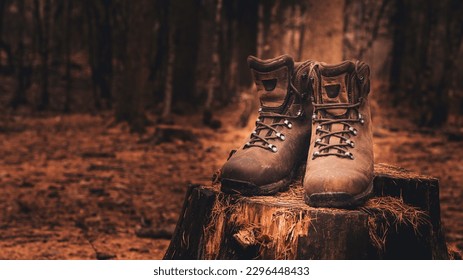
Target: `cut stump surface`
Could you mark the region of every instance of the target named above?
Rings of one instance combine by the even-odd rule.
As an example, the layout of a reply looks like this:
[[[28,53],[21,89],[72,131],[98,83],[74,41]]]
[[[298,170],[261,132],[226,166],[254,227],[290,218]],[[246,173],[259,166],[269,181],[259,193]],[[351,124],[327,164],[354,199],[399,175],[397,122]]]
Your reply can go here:
[[[374,189],[375,196],[358,209],[349,210],[310,207],[303,202],[303,191],[300,178],[285,192],[272,196],[245,197],[238,195],[230,195],[220,192],[220,185],[204,186],[194,185],[189,188],[175,232],[164,258],[169,259],[449,259],[440,221],[439,188],[437,179],[412,173],[403,169],[384,164],[376,164],[375,168]]]

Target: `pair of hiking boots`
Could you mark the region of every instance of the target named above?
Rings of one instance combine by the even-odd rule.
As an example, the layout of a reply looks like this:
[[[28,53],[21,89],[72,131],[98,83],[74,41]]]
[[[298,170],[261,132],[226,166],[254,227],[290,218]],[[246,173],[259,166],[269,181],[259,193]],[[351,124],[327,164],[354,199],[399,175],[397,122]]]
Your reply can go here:
[[[370,84],[369,79],[369,66],[361,61],[345,61],[334,66],[314,61],[296,63],[288,54],[269,60],[262,60],[252,56],[248,57],[248,63],[252,73],[260,100],[260,106],[255,129],[245,144],[230,156],[221,171],[221,190],[227,193],[237,193],[248,196],[259,195],[271,195],[288,189],[301,165],[306,161],[306,168],[303,183],[306,203],[313,207],[351,208],[362,204],[372,192],[373,162],[371,119],[368,97]]]

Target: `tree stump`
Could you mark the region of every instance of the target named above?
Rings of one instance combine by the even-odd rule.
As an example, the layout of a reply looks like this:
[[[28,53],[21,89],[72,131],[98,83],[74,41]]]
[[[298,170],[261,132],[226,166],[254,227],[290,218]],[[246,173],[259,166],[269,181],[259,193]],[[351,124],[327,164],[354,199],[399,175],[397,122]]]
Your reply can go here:
[[[412,173],[403,169],[378,163],[375,167],[374,190],[375,196],[358,209],[350,210],[308,207],[303,200],[303,191],[300,178],[285,192],[272,196],[245,197],[238,195],[230,195],[220,192],[220,185],[205,186],[195,185],[189,187],[175,232],[164,259],[448,259],[449,257],[440,222],[439,188],[437,179]]]

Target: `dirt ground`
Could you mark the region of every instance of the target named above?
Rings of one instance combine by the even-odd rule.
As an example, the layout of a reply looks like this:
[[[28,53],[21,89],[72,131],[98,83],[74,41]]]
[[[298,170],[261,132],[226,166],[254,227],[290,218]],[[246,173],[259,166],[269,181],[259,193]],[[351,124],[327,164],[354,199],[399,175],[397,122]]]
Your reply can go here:
[[[156,124],[151,126],[145,135],[130,134],[126,124],[113,125],[111,111],[96,115],[86,114],[57,115],[49,113],[42,115],[19,114],[3,115],[0,120],[0,259],[160,259],[166,250],[182,205],[185,192],[189,183],[209,184],[212,175],[226,159],[230,150],[238,146],[252,129],[252,120],[247,127],[240,129],[235,126],[241,111],[232,106],[219,112],[222,127],[216,130],[203,126],[199,116],[175,116],[175,128],[187,129],[188,133],[172,139],[159,134]],[[463,155],[461,130],[419,130],[405,120],[399,118],[392,108],[381,108],[374,102],[375,146],[375,161],[397,165],[415,171],[440,178],[442,217],[449,246],[455,250],[463,251]]]

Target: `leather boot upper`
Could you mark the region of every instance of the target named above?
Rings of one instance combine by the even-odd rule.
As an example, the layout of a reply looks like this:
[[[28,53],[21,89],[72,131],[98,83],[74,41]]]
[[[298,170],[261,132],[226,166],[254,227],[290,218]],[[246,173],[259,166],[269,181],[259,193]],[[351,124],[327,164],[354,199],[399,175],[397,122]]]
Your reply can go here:
[[[369,77],[370,71],[367,64],[357,61],[346,61],[336,65],[329,65],[322,63],[315,64],[309,78],[313,81],[313,98],[314,112],[312,118],[312,132],[309,151],[303,185],[307,196],[315,194],[344,193],[353,196],[361,196],[370,190],[372,184],[374,163],[371,124],[371,117],[368,98],[370,84]]]
[[[307,95],[308,85],[308,63],[295,65],[293,60],[288,54],[269,60],[263,60],[250,56],[248,62],[257,89],[257,93],[260,103],[260,107],[255,129],[244,143],[229,159],[223,166],[221,175],[223,188],[224,184],[231,181],[246,184],[251,188],[282,182],[291,175],[307,155],[310,132],[310,116],[311,108],[307,108],[307,102],[303,103],[304,95]]]

